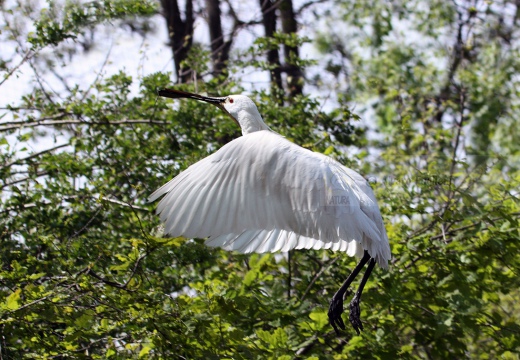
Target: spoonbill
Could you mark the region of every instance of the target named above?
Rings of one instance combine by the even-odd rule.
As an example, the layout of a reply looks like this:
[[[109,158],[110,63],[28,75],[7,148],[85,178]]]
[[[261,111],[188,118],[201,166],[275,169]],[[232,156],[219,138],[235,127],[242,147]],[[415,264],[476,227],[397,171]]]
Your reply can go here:
[[[302,148],[274,132],[265,124],[254,102],[244,95],[232,95],[221,97],[210,97],[172,89],[158,90],[158,96],[173,98],[187,98],[207,102],[220,108],[240,126],[243,136],[228,143],[211,155],[192,165],[157,190],[148,198],[152,202],[163,196],[157,207],[157,212],[164,223],[165,233],[173,237],[207,238],[206,245],[245,253],[286,252],[292,249],[328,249],[345,252],[349,255],[362,258],[340,288],[333,296],[329,306],[328,317],[333,329],[339,334],[338,327],[345,330],[345,325],[342,319],[344,296],[352,282],[367,263],[367,268],[349,306],[350,310],[349,319],[357,334],[364,328],[360,318],[360,302],[363,289],[376,263],[387,269],[391,254],[388,238],[374,193],[366,180],[359,174],[327,156]]]

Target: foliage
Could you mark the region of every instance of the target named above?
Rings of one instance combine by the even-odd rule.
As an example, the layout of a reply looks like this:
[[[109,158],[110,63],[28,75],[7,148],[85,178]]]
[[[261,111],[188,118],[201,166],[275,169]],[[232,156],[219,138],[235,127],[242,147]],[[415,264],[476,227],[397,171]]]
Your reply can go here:
[[[399,19],[408,19],[413,30],[429,41],[458,27],[460,9],[437,0],[429,7],[419,0],[393,4],[379,0],[369,7],[363,2],[343,2],[329,20],[351,24],[355,29],[373,27],[370,33],[355,32],[359,47],[339,42],[332,29],[317,40],[322,50],[350,49],[334,71],[333,88],[339,105],[325,111],[313,96],[296,96],[288,106],[280,103],[282,95],[260,91],[252,94],[268,125],[297,144],[336,158],[355,169],[378,178],[373,184],[385,219],[394,257],[389,271],[376,270],[366,286],[361,307],[365,331],[358,337],[350,328],[338,338],[327,322],[328,301],[357,261],[343,254],[324,251],[295,251],[288,254],[242,255],[206,248],[200,239],[164,238],[147,196],[176,174],[240,134],[235,124],[217,109],[194,102],[165,100],[156,96],[155,89],[170,86],[170,74],[156,73],[135,80],[124,72],[100,78],[90,87],[79,85],[58,96],[40,85],[0,115],[0,242],[0,346],[2,358],[221,358],[256,359],[439,358],[517,359],[520,348],[519,306],[515,300],[520,294],[519,172],[517,134],[506,130],[518,127],[518,40],[512,31],[509,45],[479,23],[471,25],[475,49],[450,75],[450,55],[438,42],[434,49],[395,40]],[[79,34],[91,22],[74,16],[48,25],[63,32],[55,36],[48,30],[34,33],[38,47],[47,48]],[[217,79],[197,84],[199,93],[222,94],[241,92],[240,71],[244,66],[265,67],[263,62],[245,64],[235,61],[234,74],[223,84]],[[149,15],[135,2],[106,2],[94,16],[101,21],[126,15]],[[302,40],[282,36],[258,41],[247,53],[255,57],[263,47]],[[203,72],[207,53],[195,46],[190,55]],[[380,131],[375,135],[358,120],[375,120]],[[491,25],[500,9],[494,8],[485,14]],[[35,143],[46,144],[44,150],[27,151]],[[462,21],[475,18],[470,7]],[[337,75],[348,72],[348,83]],[[193,84],[179,87],[194,92]]]
[[[58,44],[66,39],[75,39],[78,33],[82,32],[84,28],[100,23],[112,20],[129,17],[129,15],[136,16],[150,16],[156,12],[156,3],[149,1],[134,1],[122,0],[116,1],[112,0],[77,3],[68,1],[62,9],[55,2],[50,2],[49,7],[42,10],[40,19],[34,22],[35,32],[29,36],[27,40],[35,47],[41,47]]]

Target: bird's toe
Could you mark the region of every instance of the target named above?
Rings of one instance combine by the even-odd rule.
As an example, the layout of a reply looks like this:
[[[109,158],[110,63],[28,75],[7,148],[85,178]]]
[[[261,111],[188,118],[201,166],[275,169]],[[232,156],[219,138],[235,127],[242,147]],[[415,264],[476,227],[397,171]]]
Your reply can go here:
[[[330,303],[328,314],[330,324],[331,324],[337,334],[339,334],[338,327],[344,331],[346,327],[341,316],[343,312],[343,301],[342,297],[333,297]]]
[[[360,334],[360,330],[363,330],[363,325],[360,318],[360,301],[359,299],[356,295],[352,300],[349,307],[350,309],[349,320],[354,328],[358,335]]]

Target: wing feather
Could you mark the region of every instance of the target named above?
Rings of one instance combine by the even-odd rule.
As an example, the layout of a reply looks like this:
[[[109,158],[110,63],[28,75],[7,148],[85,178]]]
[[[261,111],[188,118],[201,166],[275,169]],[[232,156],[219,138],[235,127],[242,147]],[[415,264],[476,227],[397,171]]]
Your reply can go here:
[[[354,171],[323,155],[304,149],[269,131],[258,131],[241,137],[229,143],[213,154],[191,166],[151,195],[150,201],[163,197],[156,209],[165,223],[165,231],[172,236],[207,238],[207,246],[218,246],[243,253],[284,251],[303,248],[341,250],[352,256],[362,256],[365,249],[385,268],[391,256],[387,236],[375,197],[366,180]]]

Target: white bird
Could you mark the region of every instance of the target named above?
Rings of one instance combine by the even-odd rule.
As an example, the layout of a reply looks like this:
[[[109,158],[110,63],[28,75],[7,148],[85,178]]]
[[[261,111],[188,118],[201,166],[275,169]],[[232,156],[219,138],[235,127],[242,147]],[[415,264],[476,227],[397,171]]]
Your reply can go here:
[[[163,196],[156,209],[165,225],[165,232],[173,237],[208,238],[205,245],[237,251],[242,253],[288,251],[292,249],[328,249],[345,252],[351,256],[359,256],[361,260],[348,278],[331,300],[328,315],[331,324],[338,334],[338,327],[346,329],[342,318],[344,296],[351,283],[368,261],[368,266],[360,285],[351,302],[349,319],[357,333],[362,329],[359,305],[363,288],[376,262],[383,268],[387,268],[391,253],[388,239],[376,199],[368,183],[361,175],[326,156],[297,146],[271,130],[264,122],[254,102],[244,95],[233,95],[222,97],[211,97],[170,89],[164,89],[157,92],[161,96],[172,98],[189,98],[203,101],[216,105],[232,118],[241,128],[243,136],[230,142],[211,155],[192,165],[153,193],[148,200],[153,201]]]

